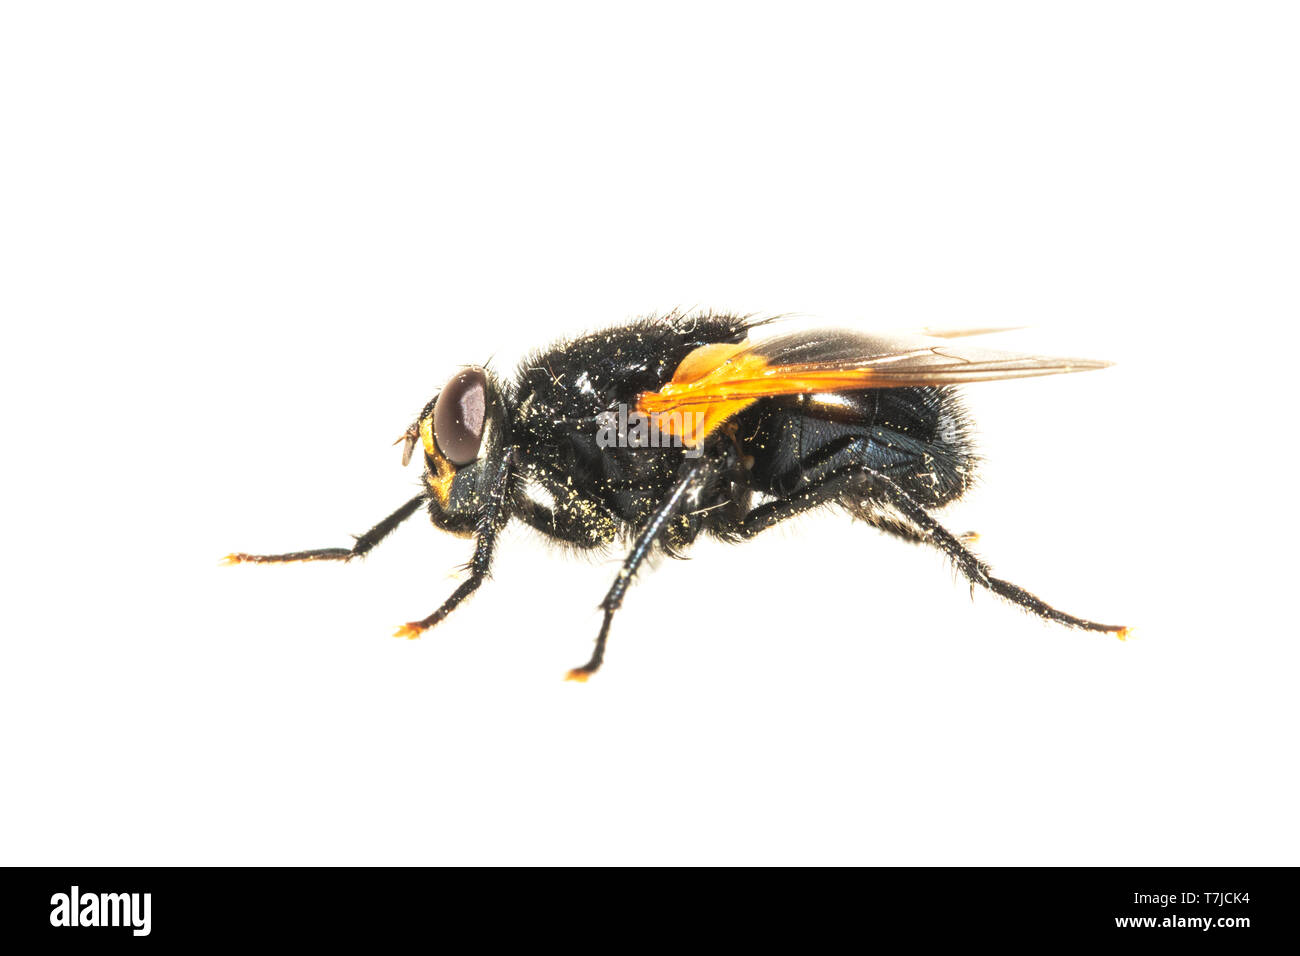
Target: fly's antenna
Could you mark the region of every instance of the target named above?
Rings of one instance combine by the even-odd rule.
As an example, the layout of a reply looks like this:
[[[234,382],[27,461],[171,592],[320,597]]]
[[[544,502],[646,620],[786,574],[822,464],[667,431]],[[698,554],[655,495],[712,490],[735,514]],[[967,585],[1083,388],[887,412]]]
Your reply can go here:
[[[419,438],[419,423],[415,422],[393,443],[395,445],[404,443],[401,463],[403,467],[409,465],[416,443]]]

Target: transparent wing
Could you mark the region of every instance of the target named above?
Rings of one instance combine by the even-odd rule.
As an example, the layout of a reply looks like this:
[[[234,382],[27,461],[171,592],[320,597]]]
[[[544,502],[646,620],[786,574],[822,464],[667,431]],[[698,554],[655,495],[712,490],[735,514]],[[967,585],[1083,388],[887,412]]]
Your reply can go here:
[[[1112,363],[1091,359],[1058,357],[966,347],[948,340],[957,334],[976,335],[986,330],[946,333],[947,337],[875,335],[843,330],[814,330],[797,332],[754,343],[708,345],[693,351],[679,366],[672,381],[656,392],[642,394],[639,406],[647,413],[665,413],[679,408],[776,396],[865,389],[957,384],[1078,372],[1104,368]]]

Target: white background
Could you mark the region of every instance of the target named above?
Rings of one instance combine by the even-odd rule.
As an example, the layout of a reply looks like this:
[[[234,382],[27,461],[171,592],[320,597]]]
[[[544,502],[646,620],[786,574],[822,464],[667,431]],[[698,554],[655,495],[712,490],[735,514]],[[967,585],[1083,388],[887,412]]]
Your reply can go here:
[[[1298,307],[1297,22],[1290,4],[1187,3],[778,5],[689,3],[680,5],[12,4],[0,19],[4,471],[0,694],[5,864],[432,863],[1296,864],[1294,392]],[[388,635],[439,604],[470,547],[415,519],[361,565],[219,568],[222,553],[344,545],[417,488],[391,443],[458,365],[492,359],[499,369],[554,337],[674,306],[799,313],[806,322],[868,328],[1025,325],[989,345],[1117,359],[1104,373],[972,387],[986,465],[982,487],[943,519],[956,531],[976,529],[995,569],[1075,614],[1137,626],[1131,642],[1050,627],[958,582],[941,557],[825,513],[738,548],[709,542],[641,577],[616,623],[605,670],[584,687],[560,679],[587,656],[617,559],[571,560],[517,530],[504,539],[492,582],[439,629],[412,643]]]

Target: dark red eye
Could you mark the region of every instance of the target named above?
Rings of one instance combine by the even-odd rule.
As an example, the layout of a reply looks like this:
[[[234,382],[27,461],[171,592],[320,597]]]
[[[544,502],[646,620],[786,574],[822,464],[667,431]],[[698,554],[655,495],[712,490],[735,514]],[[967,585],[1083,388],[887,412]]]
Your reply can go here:
[[[471,368],[456,375],[439,394],[434,409],[434,434],[439,450],[453,465],[466,465],[478,458],[486,421],[487,379],[483,369]]]

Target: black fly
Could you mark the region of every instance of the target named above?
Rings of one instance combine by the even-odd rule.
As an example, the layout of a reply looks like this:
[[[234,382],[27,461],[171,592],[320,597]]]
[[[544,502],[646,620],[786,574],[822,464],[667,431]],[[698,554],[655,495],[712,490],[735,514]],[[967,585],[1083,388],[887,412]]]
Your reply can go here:
[[[842,330],[803,331],[751,342],[749,332],[760,323],[731,315],[673,316],[638,321],[562,343],[527,358],[508,383],[477,366],[462,370],[429,402],[401,438],[404,464],[420,445],[425,461],[424,489],[348,547],[267,555],[231,554],[227,563],[348,560],[365,554],[422,507],[438,528],[476,540],[468,577],[430,616],[402,626],[396,635],[413,638],[441,621],[484,582],[499,533],[510,519],[520,520],[546,536],[583,549],[599,549],[625,539],[631,548],[602,604],[604,618],[590,661],[568,673],[569,679],[584,680],[601,666],[611,622],[641,563],[654,548],[677,555],[702,533],[737,542],[818,506],[832,504],[892,534],[941,549],[970,581],[1052,622],[1125,637],[1127,628],[1074,618],[1000,577],[930,514],[970,488],[976,463],[967,416],[953,386],[961,383],[1089,370],[1108,363],[956,347],[949,340],[979,331],[920,337],[877,336]]]

